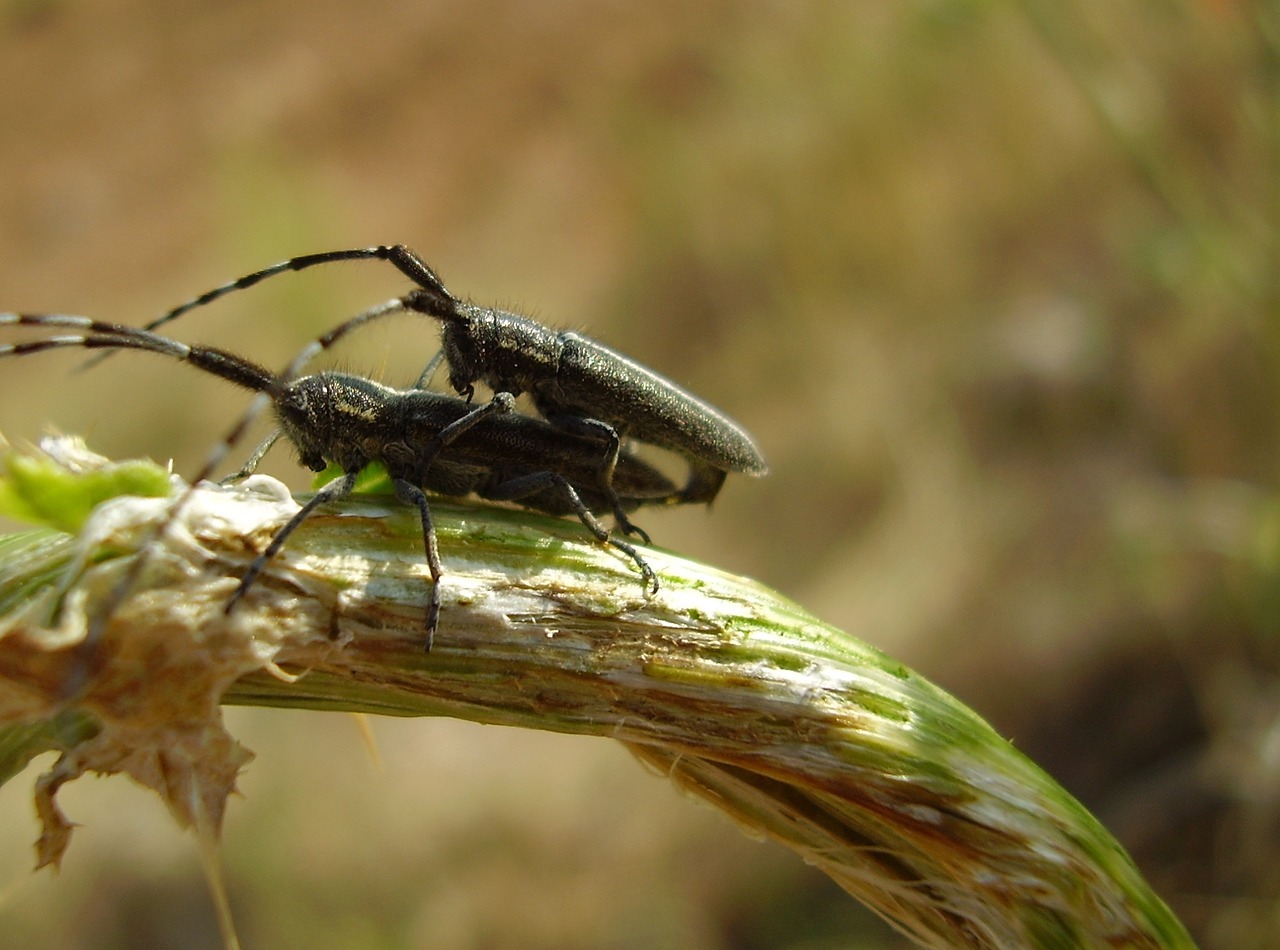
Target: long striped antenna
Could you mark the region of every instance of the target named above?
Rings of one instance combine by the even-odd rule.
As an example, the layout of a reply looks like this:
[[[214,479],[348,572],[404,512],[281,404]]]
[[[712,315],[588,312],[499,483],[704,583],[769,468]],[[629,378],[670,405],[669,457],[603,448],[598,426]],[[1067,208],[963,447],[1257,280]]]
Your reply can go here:
[[[396,244],[314,253],[288,259],[215,287],[173,308],[145,325],[143,330],[154,331],[193,310],[203,307],[232,293],[250,288],[274,276],[299,271],[326,264],[354,260],[381,260],[389,262],[416,285],[416,290],[401,298],[402,306],[396,310],[380,311],[378,315],[409,310],[424,313],[444,321],[455,318],[459,301],[450,294],[434,271],[406,245]],[[102,353],[85,362],[81,369],[92,368],[111,354]],[[357,325],[361,325],[372,319],[366,311]]]

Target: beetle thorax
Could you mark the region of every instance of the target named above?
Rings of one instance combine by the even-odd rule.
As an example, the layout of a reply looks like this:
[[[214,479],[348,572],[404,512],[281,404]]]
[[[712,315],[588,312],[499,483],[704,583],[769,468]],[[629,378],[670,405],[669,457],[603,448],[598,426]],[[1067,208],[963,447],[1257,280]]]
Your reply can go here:
[[[450,369],[450,381],[457,392],[466,393],[473,382],[482,381],[496,392],[508,392],[518,395],[531,389],[539,382],[556,376],[559,369],[561,347],[558,334],[525,317],[504,311],[470,307],[466,320],[447,324],[443,333],[444,352]]]

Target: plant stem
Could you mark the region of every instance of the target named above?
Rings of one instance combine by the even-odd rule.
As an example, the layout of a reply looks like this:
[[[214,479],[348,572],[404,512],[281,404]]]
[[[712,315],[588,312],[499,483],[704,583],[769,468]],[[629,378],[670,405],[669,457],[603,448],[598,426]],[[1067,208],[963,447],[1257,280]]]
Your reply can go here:
[[[444,567],[442,622],[431,654],[422,651],[426,575],[415,514],[387,498],[357,497],[308,520],[229,617],[223,608],[247,562],[297,507],[278,483],[257,478],[241,488],[200,487],[170,523],[170,499],[117,498],[98,509],[76,538],[45,532],[0,546],[0,604],[8,604],[0,636],[0,724],[11,730],[10,750],[0,732],[0,776],[18,770],[38,743],[67,750],[36,791],[46,828],[40,862],[57,863],[70,831],[53,801],[58,786],[87,770],[124,771],[161,792],[179,821],[214,834],[246,752],[222,729],[219,702],[416,716],[431,715],[617,738],[641,759],[758,832],[793,849],[922,945],[941,947],[1192,947],[1185,930],[1143,880],[1122,848],[1077,802],[970,710],[910,670],[757,584],[656,549],[641,549],[660,577],[661,591],[648,599],[630,562],[594,542],[574,522],[487,507],[432,502]],[[146,541],[163,524],[134,587],[115,607],[93,657],[74,646]],[[75,568],[53,622],[60,566]],[[65,696],[66,682],[87,683],[75,697]]]

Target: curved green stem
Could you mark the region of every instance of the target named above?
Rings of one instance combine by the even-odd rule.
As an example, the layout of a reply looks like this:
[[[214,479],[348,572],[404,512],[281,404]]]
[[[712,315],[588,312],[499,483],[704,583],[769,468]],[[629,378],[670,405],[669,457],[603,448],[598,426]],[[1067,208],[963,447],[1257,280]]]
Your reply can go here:
[[[151,551],[138,584],[111,617],[87,688],[70,709],[59,689],[84,661],[73,643],[136,552],[77,569],[54,619],[59,565],[87,563],[103,550],[132,552],[169,514],[169,499],[119,498],[98,509],[76,538],[45,533],[0,549],[0,603],[8,604],[0,638],[0,723],[15,729],[90,715],[98,730],[60,740],[67,753],[37,790],[48,827],[42,861],[56,861],[67,835],[52,799],[57,786],[88,769],[125,771],[160,791],[181,822],[217,830],[226,796],[247,755],[222,728],[218,702],[346,710],[406,716],[433,715],[616,738],[670,779],[794,850],[924,946],[1190,948],[1190,938],[1113,838],[1069,795],[969,709],[915,673],[760,585],[653,548],[643,550],[662,582],[657,596],[647,598],[632,563],[588,538],[577,523],[522,512],[432,502],[444,565],[442,622],[431,654],[422,650],[427,577],[414,513],[386,498],[357,497],[308,520],[229,617],[222,610],[245,565],[297,506],[275,482],[256,479],[240,489],[201,488]]]

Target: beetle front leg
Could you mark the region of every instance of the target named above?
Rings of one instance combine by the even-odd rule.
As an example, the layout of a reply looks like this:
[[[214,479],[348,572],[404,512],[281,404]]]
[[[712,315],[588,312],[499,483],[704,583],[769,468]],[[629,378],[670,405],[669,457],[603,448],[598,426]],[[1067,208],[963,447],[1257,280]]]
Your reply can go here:
[[[426,495],[419,487],[403,479],[398,478],[392,483],[398,499],[417,508],[419,512],[423,536],[425,554],[432,581],[428,602],[426,618],[426,633],[424,652],[431,652],[440,614],[440,585],[442,574],[438,551],[437,539]]]

